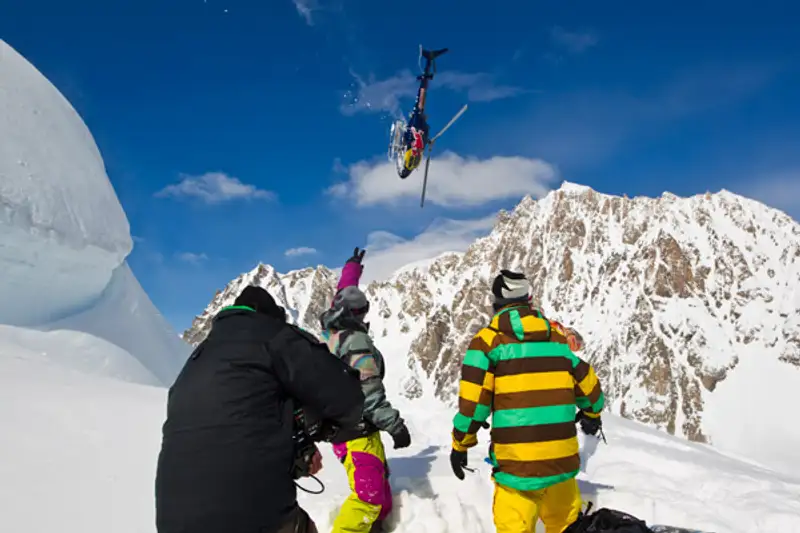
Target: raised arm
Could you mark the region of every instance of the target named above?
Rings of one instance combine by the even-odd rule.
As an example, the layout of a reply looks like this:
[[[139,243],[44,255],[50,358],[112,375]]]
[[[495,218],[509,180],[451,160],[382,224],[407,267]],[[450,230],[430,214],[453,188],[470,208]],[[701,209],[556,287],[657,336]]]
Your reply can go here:
[[[353,255],[346,262],[343,268],[337,287],[337,292],[349,286],[358,286],[363,272],[363,267],[362,262],[365,252],[357,247],[354,250]]]

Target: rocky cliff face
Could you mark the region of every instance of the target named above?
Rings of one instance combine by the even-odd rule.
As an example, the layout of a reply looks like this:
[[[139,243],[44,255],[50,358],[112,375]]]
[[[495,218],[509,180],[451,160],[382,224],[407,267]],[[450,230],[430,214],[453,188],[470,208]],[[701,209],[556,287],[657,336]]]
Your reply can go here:
[[[489,282],[501,267],[525,271],[535,289],[534,297],[546,314],[578,329],[587,341],[582,356],[594,364],[603,382],[612,411],[695,441],[710,442],[704,422],[704,408],[744,357],[778,360],[787,373],[794,373],[800,386],[800,226],[787,215],[726,191],[683,199],[667,193],[658,198],[628,198],[600,194],[586,187],[567,183],[538,201],[526,197],[512,212],[501,212],[491,234],[476,241],[464,254],[445,254],[425,266],[400,270],[388,281],[372,283],[365,289],[372,303],[370,317],[372,333],[388,360],[388,392],[415,398],[433,398],[454,404],[457,393],[459,363],[471,336],[490,319]],[[318,332],[317,316],[332,301],[337,275],[325,267],[278,274],[271,267],[260,265],[220,291],[183,337],[195,345],[207,334],[210,317],[250,282],[266,287],[292,314],[292,320]],[[369,269],[369,252],[364,267]]]

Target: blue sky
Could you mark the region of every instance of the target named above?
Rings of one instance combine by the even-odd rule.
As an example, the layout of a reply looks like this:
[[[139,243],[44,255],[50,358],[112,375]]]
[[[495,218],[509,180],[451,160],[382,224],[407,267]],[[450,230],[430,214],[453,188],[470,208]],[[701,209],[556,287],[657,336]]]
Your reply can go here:
[[[149,296],[180,331],[230,279],[264,261],[283,271],[319,263],[338,267],[355,246],[369,245],[367,275],[380,277],[403,263],[460,247],[489,230],[493,212],[514,206],[526,192],[538,196],[567,179],[611,194],[658,195],[667,190],[683,196],[725,188],[760,199],[797,217],[800,212],[800,6],[766,0],[745,8],[730,2],[675,2],[657,7],[617,1],[549,4],[510,0],[495,8],[473,0],[403,4],[358,0],[139,0],[135,2],[0,0],[0,36],[27,58],[56,85],[85,119],[104,157],[110,177],[130,221],[136,245],[129,261]],[[448,47],[427,103],[433,132],[466,102],[471,108],[441,140],[431,170],[432,187],[424,210],[419,208],[420,172],[401,182],[384,159],[391,116],[411,109],[420,43],[431,48]]]

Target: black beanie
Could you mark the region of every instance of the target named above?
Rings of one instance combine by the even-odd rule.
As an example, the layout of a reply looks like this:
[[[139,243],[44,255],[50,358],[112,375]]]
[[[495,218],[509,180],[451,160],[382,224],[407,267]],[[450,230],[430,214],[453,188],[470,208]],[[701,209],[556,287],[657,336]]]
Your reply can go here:
[[[271,295],[266,290],[261,287],[251,285],[244,288],[234,302],[235,306],[245,306],[253,309],[257,312],[285,320],[286,316],[285,309],[277,304]]]
[[[494,280],[492,286],[492,291],[495,309],[514,303],[525,303],[530,301],[531,295],[531,288],[529,283],[524,274],[510,271],[504,269]]]

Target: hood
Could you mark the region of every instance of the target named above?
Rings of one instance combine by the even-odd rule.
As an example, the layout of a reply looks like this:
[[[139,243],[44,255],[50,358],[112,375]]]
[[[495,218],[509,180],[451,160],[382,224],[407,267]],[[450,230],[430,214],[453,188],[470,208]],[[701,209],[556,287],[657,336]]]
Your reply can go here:
[[[363,321],[364,316],[355,316],[348,309],[341,307],[332,307],[323,312],[320,316],[320,326],[323,331],[337,331],[351,330],[369,332],[369,323]]]
[[[545,342],[550,340],[551,332],[551,324],[539,311],[534,309],[529,305],[512,305],[500,309],[492,318],[489,327],[521,342]]]

